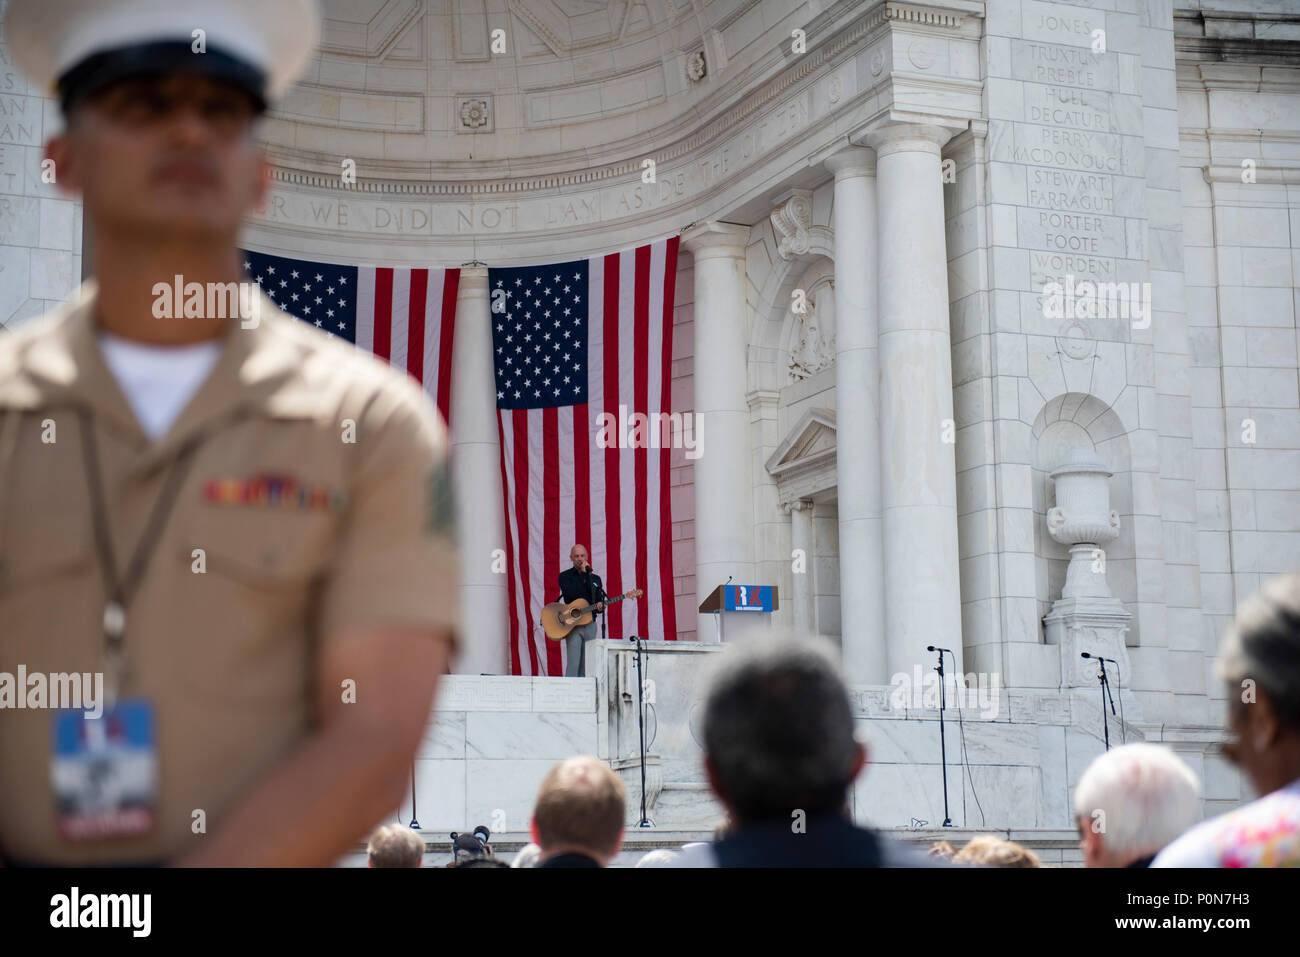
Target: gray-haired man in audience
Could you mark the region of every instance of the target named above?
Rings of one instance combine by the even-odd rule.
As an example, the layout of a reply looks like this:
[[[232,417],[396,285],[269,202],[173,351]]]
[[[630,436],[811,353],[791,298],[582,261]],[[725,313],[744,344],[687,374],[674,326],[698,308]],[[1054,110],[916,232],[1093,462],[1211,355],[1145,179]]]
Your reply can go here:
[[[1156,854],[1199,819],[1199,782],[1194,772],[1167,747],[1149,743],[1136,743],[1115,748],[1095,759],[1080,778],[1075,790],[1075,811],[1086,868],[1148,867]]]

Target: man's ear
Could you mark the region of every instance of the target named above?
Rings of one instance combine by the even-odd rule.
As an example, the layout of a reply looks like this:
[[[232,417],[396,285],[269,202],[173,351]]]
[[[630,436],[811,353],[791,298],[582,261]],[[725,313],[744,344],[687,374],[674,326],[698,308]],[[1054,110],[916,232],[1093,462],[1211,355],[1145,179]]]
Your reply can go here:
[[[1248,745],[1258,751],[1264,751],[1275,745],[1282,733],[1282,727],[1271,699],[1266,693],[1258,693],[1255,704],[1247,706],[1247,733],[1251,736]]]
[[[79,177],[79,170],[74,160],[75,153],[72,148],[68,134],[66,130],[54,136],[45,144],[44,159],[52,161],[55,186],[60,192],[71,195],[79,195],[82,189],[82,184]]]
[[[1083,841],[1085,845],[1085,854],[1099,863],[1104,859],[1104,841],[1101,834],[1093,829],[1089,820],[1083,824]]]
[[[260,152],[258,160],[258,167],[253,199],[254,207],[259,214],[265,212],[270,189],[273,167],[264,151]]]
[[[860,741],[854,741],[853,768],[853,772],[849,776],[850,781],[857,780],[858,776],[867,765],[867,746]]]
[[[725,807],[729,814],[732,814],[733,810],[727,796],[721,787],[719,777],[714,766],[709,758],[705,756],[704,763],[706,774],[706,778],[711,789],[721,804]]]

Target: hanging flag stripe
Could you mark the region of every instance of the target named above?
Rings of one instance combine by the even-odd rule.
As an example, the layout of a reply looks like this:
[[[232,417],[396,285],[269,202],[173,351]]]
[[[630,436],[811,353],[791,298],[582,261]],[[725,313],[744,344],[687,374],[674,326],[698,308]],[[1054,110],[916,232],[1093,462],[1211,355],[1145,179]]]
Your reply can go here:
[[[414,377],[435,402],[445,421],[450,420],[450,387],[459,269],[437,269],[339,265],[244,251],[244,270],[281,309],[334,337],[344,339]]]
[[[512,673],[563,675],[567,646],[546,640],[539,626],[540,607],[559,596],[558,574],[569,565],[570,547],[584,544],[610,598],[639,587],[645,596],[609,606],[606,617],[607,637],[676,638],[672,558],[668,431],[660,432],[659,416],[669,412],[673,282],[678,242],[670,240],[593,259],[554,265],[489,270],[490,296],[500,296],[505,308],[492,314],[495,373],[510,540],[517,547],[507,555],[512,600],[510,645]]]

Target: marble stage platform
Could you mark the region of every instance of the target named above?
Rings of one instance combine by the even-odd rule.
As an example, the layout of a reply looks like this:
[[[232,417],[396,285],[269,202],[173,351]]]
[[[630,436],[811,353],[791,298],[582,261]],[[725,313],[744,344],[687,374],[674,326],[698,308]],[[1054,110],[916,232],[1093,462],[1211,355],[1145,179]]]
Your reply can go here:
[[[640,819],[635,657],[631,642],[596,640],[587,644],[588,677],[578,679],[456,675],[445,677],[415,769],[415,814],[428,843],[446,849],[447,833],[486,825],[508,845],[526,842],[529,817],[542,778],[557,761],[576,754],[592,754],[609,761],[627,787],[629,829]],[[945,726],[951,834],[1013,833],[1057,861],[1068,861],[1075,840],[1071,803],[1074,784],[1089,762],[1105,749],[1096,689],[998,689],[982,707],[947,708]],[[645,656],[648,815],[657,828],[629,834],[629,844],[640,851],[707,838],[723,814],[707,787],[700,744],[703,681],[720,644],[650,641]],[[891,686],[852,686],[850,693],[857,732],[869,749],[869,764],[849,795],[855,820],[928,843],[945,817],[937,708],[902,706]],[[1141,724],[1125,690],[1126,726],[1110,719],[1111,742],[1151,740],[1169,743],[1202,779],[1205,813],[1214,814],[1238,804],[1238,780],[1217,752],[1224,735],[1220,728],[1169,729]],[[403,824],[411,820],[410,794],[398,813]]]
[[[912,843],[923,849],[938,840],[947,840],[959,848],[976,835],[989,834],[1015,841],[1033,850],[1045,866],[1080,867],[1083,863],[1077,832],[1073,829],[1009,829],[1003,828],[973,829],[955,828],[883,829],[891,839]],[[661,848],[676,850],[688,842],[708,840],[711,832],[692,830],[669,830],[656,828],[642,831],[629,830],[625,837],[623,851],[611,862],[611,867],[633,867],[646,852]],[[450,860],[449,842],[445,832],[420,831],[427,844],[422,867],[445,867]],[[492,840],[496,855],[508,862],[529,840],[527,833],[507,832]],[[365,867],[366,861],[363,846],[338,862],[343,867]]]

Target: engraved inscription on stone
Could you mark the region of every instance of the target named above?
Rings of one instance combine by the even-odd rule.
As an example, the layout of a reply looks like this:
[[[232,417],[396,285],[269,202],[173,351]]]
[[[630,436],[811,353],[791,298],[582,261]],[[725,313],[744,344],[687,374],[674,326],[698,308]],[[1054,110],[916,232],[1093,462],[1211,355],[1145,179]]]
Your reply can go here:
[[[7,143],[19,145],[39,145],[41,125],[41,104],[38,98],[24,96],[0,95],[0,143]]]

